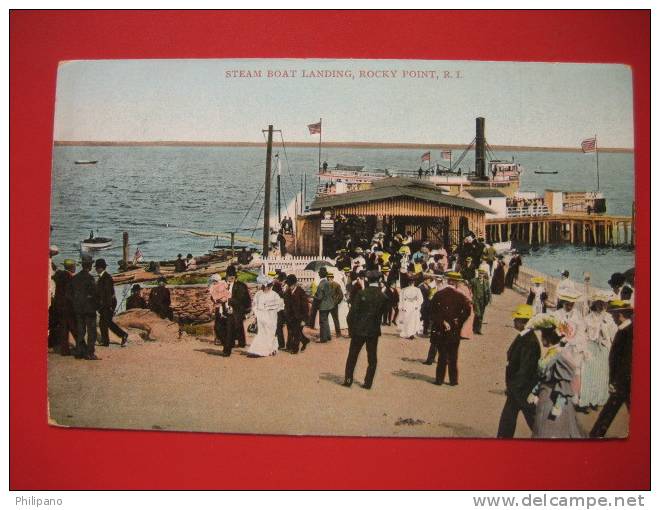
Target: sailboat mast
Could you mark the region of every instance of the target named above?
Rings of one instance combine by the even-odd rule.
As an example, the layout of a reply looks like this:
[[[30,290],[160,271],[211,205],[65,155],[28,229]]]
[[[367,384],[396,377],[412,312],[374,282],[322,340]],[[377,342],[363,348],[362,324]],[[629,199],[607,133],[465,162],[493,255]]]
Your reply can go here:
[[[277,197],[278,219],[278,224],[281,224],[282,219],[281,216],[281,166],[278,153],[275,157],[276,158],[277,170]]]
[[[265,183],[264,212],[263,237],[263,257],[266,258],[268,256],[270,239],[270,206],[271,184],[272,147],[273,130],[273,126],[269,124],[268,128],[267,149],[266,160]]]

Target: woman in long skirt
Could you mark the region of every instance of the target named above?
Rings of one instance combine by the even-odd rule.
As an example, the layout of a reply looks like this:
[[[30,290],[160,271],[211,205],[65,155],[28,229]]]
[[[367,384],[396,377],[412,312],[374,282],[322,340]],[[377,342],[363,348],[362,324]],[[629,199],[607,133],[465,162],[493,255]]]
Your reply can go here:
[[[581,372],[581,382],[578,406],[588,412],[588,408],[594,409],[605,404],[609,397],[609,354],[613,338],[617,331],[617,327],[611,316],[606,310],[607,296],[596,295],[592,300],[591,310],[585,319],[586,325],[587,345]]]
[[[499,255],[493,273],[491,284],[491,294],[500,294],[504,291],[505,283],[505,267],[506,265],[503,259],[503,256]]]
[[[277,315],[279,311],[284,309],[284,303],[281,297],[277,293],[272,290],[273,281],[269,279],[260,291],[255,294],[253,306],[257,321],[257,333],[249,347],[248,351],[248,355],[255,357],[268,356],[276,354],[278,349],[278,344],[276,335],[277,323]]]
[[[420,312],[423,301],[423,296],[421,290],[414,285],[414,278],[405,278],[405,286],[400,293],[399,298],[399,307],[400,315],[397,323],[398,323],[401,338],[414,339],[414,336],[418,333],[422,326]]]
[[[532,437],[537,438],[580,438],[585,436],[578,425],[575,407],[573,402],[574,392],[572,383],[575,373],[575,363],[571,355],[571,351],[561,347],[560,342],[562,336],[556,327],[562,328],[556,318],[542,314],[533,319],[534,323],[527,326],[541,331],[543,346],[547,348],[545,355],[539,360],[539,381],[528,398],[528,403],[536,405],[536,409]]]

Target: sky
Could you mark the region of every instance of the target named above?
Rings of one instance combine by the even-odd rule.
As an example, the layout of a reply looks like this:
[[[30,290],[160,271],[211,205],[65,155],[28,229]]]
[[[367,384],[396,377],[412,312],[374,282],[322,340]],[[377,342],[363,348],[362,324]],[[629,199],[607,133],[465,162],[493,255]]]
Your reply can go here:
[[[486,118],[486,137],[489,144],[554,147],[578,147],[582,139],[597,135],[599,147],[633,148],[632,75],[625,65],[408,60],[383,60],[243,59],[239,60],[123,60],[62,62],[58,71],[54,137],[58,141],[263,141],[262,131],[270,124],[282,130],[286,141],[318,142],[318,135],[310,135],[306,125],[323,120],[323,140],[337,142],[372,142],[438,144],[468,144],[474,137],[476,116]],[[268,72],[287,72],[287,77],[268,77]],[[317,77],[318,72],[335,73],[334,77]]]

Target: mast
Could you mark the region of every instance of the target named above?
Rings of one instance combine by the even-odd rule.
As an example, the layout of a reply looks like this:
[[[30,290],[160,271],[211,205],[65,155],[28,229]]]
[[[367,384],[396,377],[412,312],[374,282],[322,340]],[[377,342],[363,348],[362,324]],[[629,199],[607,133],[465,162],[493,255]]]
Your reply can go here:
[[[320,182],[321,160],[321,154],[322,132],[322,118],[320,118],[319,125],[319,141],[318,162],[318,182],[320,186]]]
[[[263,238],[263,255],[265,259],[268,256],[270,239],[270,206],[271,184],[272,147],[273,130],[273,126],[269,124],[268,129],[267,148],[266,161],[265,184],[264,211]]]
[[[594,138],[594,144],[596,156],[596,167],[597,187],[597,191],[599,191],[599,168],[598,149],[597,140],[597,136],[595,133]]]
[[[275,154],[277,169],[277,197],[278,219],[278,224],[281,224],[281,186],[280,188],[281,182],[281,163],[279,158],[279,154]]]

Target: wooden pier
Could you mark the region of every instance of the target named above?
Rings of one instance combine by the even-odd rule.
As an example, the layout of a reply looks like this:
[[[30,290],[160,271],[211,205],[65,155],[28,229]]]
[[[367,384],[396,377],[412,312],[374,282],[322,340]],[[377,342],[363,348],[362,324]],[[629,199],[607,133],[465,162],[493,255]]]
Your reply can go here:
[[[598,246],[634,246],[634,218],[630,216],[617,216],[586,214],[557,214],[500,218],[489,218],[485,219],[486,238],[488,242],[520,241],[535,245],[569,243],[575,245]]]

